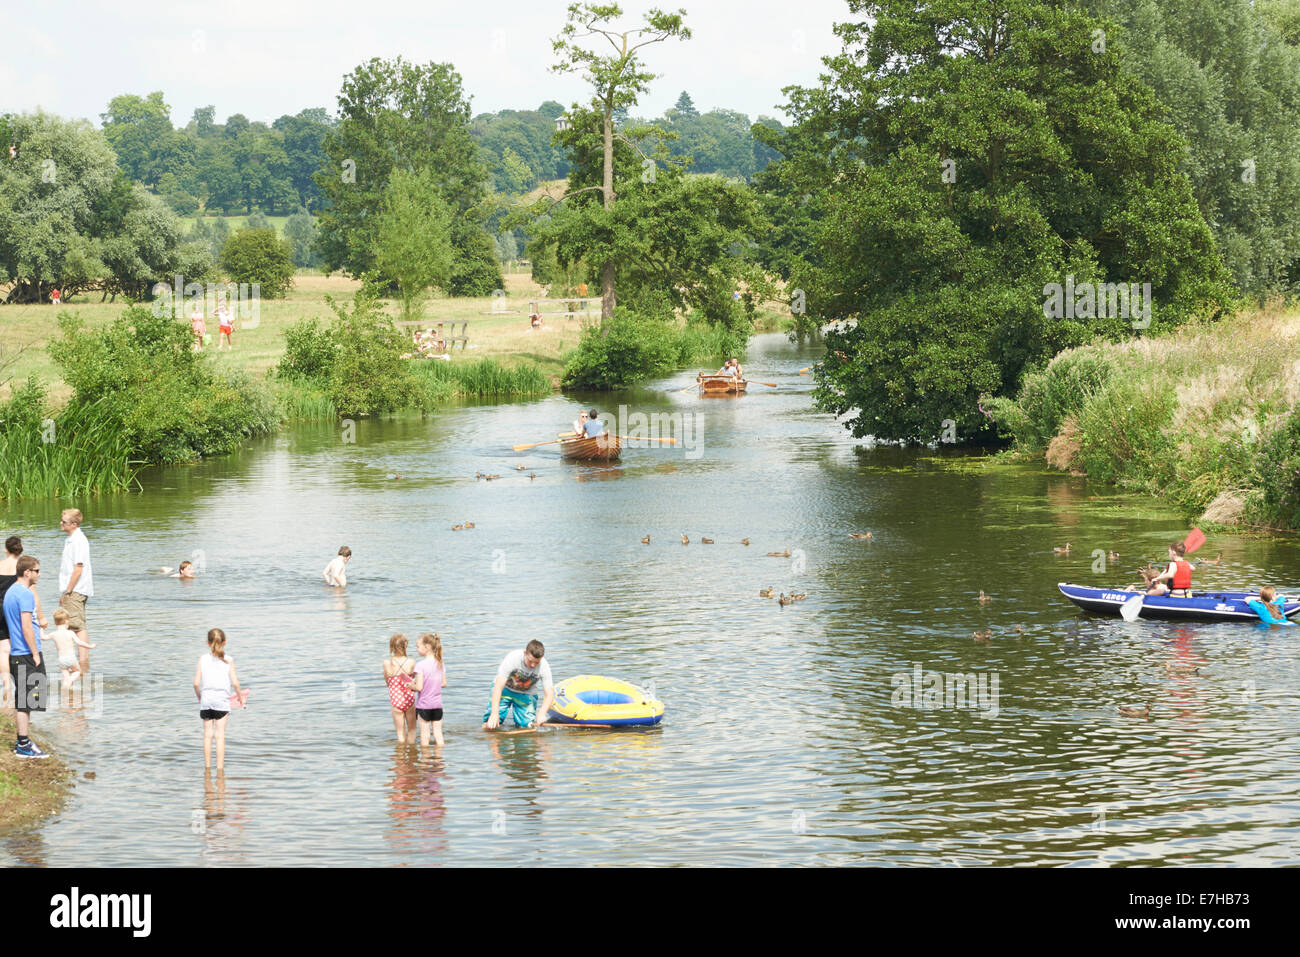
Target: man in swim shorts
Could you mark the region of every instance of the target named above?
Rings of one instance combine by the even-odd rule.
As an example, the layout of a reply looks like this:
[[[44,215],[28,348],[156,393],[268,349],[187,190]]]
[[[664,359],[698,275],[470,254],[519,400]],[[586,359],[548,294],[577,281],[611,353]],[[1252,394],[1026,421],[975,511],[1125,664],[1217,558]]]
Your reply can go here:
[[[544,659],[544,646],[540,641],[531,640],[524,649],[511,652],[504,657],[498,669],[489,706],[484,716],[484,729],[494,730],[509,716],[519,728],[539,726],[545,723],[549,709],[555,698],[554,687],[550,666]],[[542,705],[538,708],[538,682],[544,694]]]

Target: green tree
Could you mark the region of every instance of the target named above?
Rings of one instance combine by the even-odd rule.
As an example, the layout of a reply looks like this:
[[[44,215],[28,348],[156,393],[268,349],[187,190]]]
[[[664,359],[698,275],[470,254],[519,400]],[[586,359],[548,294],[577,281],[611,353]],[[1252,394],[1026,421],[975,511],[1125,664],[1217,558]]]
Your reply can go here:
[[[448,289],[454,256],[450,236],[450,213],[442,199],[436,177],[428,170],[412,173],[399,169],[393,173],[386,188],[377,229],[376,265],[382,277],[397,284],[403,306],[403,317],[407,322],[418,319],[431,286]]]
[[[432,170],[443,200],[453,214],[453,242],[460,258],[482,259],[485,249],[474,237],[477,233],[487,245],[485,269],[496,270],[491,241],[482,228],[489,177],[470,129],[470,107],[459,75],[450,64],[412,64],[400,59],[386,60],[374,58],[345,76],[339,98],[339,123],[327,136],[322,149],[329,160],[315,178],[328,203],[319,220],[319,245],[326,268],[357,276],[374,269],[377,225],[385,189],[394,170]]]
[[[241,229],[232,234],[221,249],[220,266],[233,283],[260,283],[261,295],[266,298],[282,298],[292,285],[295,268],[292,259],[292,249],[288,241],[279,239],[273,229]]]
[[[807,197],[807,231],[792,262],[793,304],[817,322],[844,322],[827,336],[828,357],[819,369],[815,397],[821,409],[848,416],[853,435],[919,441],[935,440],[950,427],[966,439],[989,427],[977,404],[981,393],[1012,394],[1024,370],[1096,335],[1132,335],[1131,320],[1120,311],[1078,309],[1072,318],[1050,316],[1043,298],[1053,282],[1150,282],[1155,303],[1151,329],[1168,328],[1194,312],[1220,307],[1228,293],[1213,239],[1178,166],[1185,142],[1159,118],[1158,103],[1121,65],[1114,43],[1097,44],[1098,22],[1077,9],[1047,0],[955,0],[918,4],[910,0],[850,0],[858,21],[837,25],[845,52],[829,59],[822,88],[789,90],[797,130],[781,139],[785,195]]]
[[[593,90],[589,111],[599,117],[601,137],[601,182],[599,187],[604,209],[609,212],[615,205],[615,114],[636,104],[654,76],[643,68],[640,49],[672,39],[688,40],[692,33],[684,25],[684,9],[672,14],[653,9],[645,14],[645,28],[618,30],[611,25],[624,11],[616,4],[595,4],[587,2],[570,4],[565,26],[553,42],[553,50],[560,60],[552,69],[557,73],[583,72]],[[617,265],[613,258],[597,259],[602,290],[602,323],[612,317],[616,304],[615,288]],[[591,41],[600,52],[586,48],[583,41]],[[606,43],[613,47],[614,54],[604,53]],[[597,188],[584,185],[583,191]]]
[[[318,257],[314,249],[317,232],[315,218],[302,206],[285,221],[284,236],[291,243],[293,263],[300,268],[312,268],[318,263]]]
[[[123,170],[134,180],[154,186],[162,172],[163,155],[173,140],[173,130],[170,118],[170,107],[165,103],[162,91],[156,91],[143,98],[133,94],[125,94],[114,97],[101,117],[105,137],[117,156]]]
[[[1240,0],[1089,0],[1088,7],[1122,26],[1108,38],[1118,47],[1120,63],[1156,93],[1168,120],[1189,143],[1180,166],[1191,182],[1197,202],[1239,290],[1257,297],[1300,288],[1300,220],[1293,214],[1300,205],[1300,83],[1300,50],[1295,47],[1300,5],[1293,0],[1263,4]]]

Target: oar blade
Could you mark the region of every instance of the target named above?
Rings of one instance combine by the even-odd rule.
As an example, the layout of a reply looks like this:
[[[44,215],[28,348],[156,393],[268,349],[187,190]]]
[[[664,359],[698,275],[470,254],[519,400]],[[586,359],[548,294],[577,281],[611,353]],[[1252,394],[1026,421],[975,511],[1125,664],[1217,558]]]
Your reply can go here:
[[[1124,621],[1129,622],[1134,622],[1139,618],[1143,602],[1143,595],[1139,593],[1124,601],[1120,607],[1120,614]]]
[[[1186,553],[1189,554],[1197,550],[1205,543],[1206,539],[1204,533],[1198,528],[1193,528],[1185,541]]]

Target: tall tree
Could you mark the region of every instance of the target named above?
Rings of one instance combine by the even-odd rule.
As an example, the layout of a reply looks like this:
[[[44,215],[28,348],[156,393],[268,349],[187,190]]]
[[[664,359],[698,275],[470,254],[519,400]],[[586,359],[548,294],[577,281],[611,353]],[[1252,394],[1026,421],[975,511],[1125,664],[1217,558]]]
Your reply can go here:
[[[964,439],[988,427],[977,403],[981,393],[1011,393],[1025,369],[1096,335],[1133,335],[1132,321],[1143,321],[1141,295],[1130,310],[1080,306],[1059,314],[1043,301],[1051,284],[1103,282],[1149,284],[1154,301],[1153,329],[1167,328],[1198,310],[1221,307],[1228,293],[1214,241],[1178,165],[1185,146],[1146,89],[1122,68],[1114,43],[1097,43],[1104,26],[1076,8],[1051,0],[849,0],[856,21],[836,25],[845,50],[828,59],[821,88],[789,90],[796,131],[777,141],[787,157],[778,173],[787,195],[813,209],[790,269],[799,302],[817,322],[843,322],[826,337],[829,352],[818,373],[816,399],[822,409],[852,416],[846,424],[859,436],[928,441],[946,432],[948,419]]]
[[[373,268],[378,215],[389,178],[397,168],[412,172],[428,169],[452,215],[452,236],[457,255],[452,284],[459,295],[468,288],[487,295],[500,284],[491,239],[482,228],[489,177],[470,129],[470,103],[463,91],[461,78],[450,64],[418,64],[374,58],[345,76],[338,100],[339,122],[326,138],[323,149],[329,161],[315,178],[330,207],[321,213],[319,243],[326,268],[358,275]]]
[[[1264,4],[1243,0],[1088,0],[1088,7],[1120,24],[1108,39],[1118,47],[1121,65],[1155,91],[1168,120],[1189,143],[1181,165],[1191,182],[1198,203],[1240,291],[1257,296],[1300,289],[1300,185],[1300,50],[1293,45],[1300,20],[1300,5],[1293,0]]]
[[[385,190],[377,232],[376,265],[384,278],[397,284],[403,304],[403,318],[408,321],[417,320],[430,287],[435,286],[445,290],[449,288],[454,255],[451,243],[450,212],[442,199],[438,182],[429,169],[414,173],[399,169],[393,173]]]
[[[643,69],[639,50],[672,38],[689,39],[691,32],[684,25],[684,8],[670,14],[653,8],[645,16],[645,28],[618,30],[611,24],[624,13],[617,4],[595,4],[587,2],[569,5],[567,24],[553,42],[553,50],[560,60],[552,69],[557,73],[583,72],[594,90],[589,108],[600,116],[602,140],[602,176],[600,189],[605,210],[612,210],[616,202],[614,165],[615,113],[635,105],[655,75]],[[616,304],[615,280],[616,264],[612,258],[605,258],[599,265],[602,288],[602,322],[612,317]],[[590,40],[601,52],[592,51],[582,44]],[[614,54],[604,52],[606,42],[614,50]]]

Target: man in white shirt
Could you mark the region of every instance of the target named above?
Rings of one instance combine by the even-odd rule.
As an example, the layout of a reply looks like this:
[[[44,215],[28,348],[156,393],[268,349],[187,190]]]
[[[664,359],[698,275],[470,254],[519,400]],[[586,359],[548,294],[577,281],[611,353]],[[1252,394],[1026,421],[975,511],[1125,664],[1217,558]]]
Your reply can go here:
[[[83,644],[78,645],[80,671],[84,675],[89,672],[89,640],[85,611],[88,598],[93,596],[93,581],[88,540],[80,527],[83,520],[82,512],[74,508],[62,511],[61,529],[69,535],[63,550],[59,576],[60,596],[59,605],[69,614],[68,629],[76,633]]]
[[[543,725],[555,696],[550,666],[544,659],[544,646],[540,641],[531,640],[524,649],[511,652],[504,657],[498,669],[488,710],[485,714],[483,728],[490,730],[496,729],[507,716],[511,717],[518,728],[535,727]],[[541,707],[537,707],[539,682],[545,695]]]

